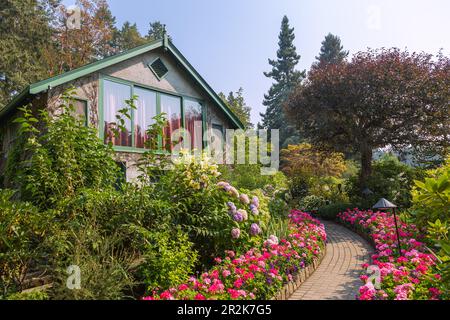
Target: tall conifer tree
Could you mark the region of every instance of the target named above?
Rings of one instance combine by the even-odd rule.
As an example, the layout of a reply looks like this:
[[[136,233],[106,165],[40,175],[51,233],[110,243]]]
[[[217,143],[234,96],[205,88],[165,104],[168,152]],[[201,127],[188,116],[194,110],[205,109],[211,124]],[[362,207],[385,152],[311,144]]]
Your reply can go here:
[[[289,94],[295,86],[299,85],[305,77],[305,71],[294,70],[301,56],[296,53],[296,48],[293,43],[295,38],[294,29],[289,27],[289,21],[286,15],[282,20],[281,29],[278,42],[279,48],[277,52],[277,59],[273,60],[269,58],[269,63],[272,67],[271,72],[264,72],[264,75],[275,80],[268,93],[264,95],[264,99],[263,103],[267,108],[265,113],[261,114],[262,118],[262,126],[267,129],[280,129],[280,145],[285,146],[288,144],[294,144],[299,142],[300,138],[294,127],[288,124],[285,115],[283,108],[284,103]]]
[[[321,44],[322,44],[319,55],[315,58],[318,60],[317,65],[320,66],[328,64],[335,64],[343,62],[347,57],[350,52],[343,50],[343,46],[341,45],[341,41],[339,37],[330,33],[329,33],[325,37]]]

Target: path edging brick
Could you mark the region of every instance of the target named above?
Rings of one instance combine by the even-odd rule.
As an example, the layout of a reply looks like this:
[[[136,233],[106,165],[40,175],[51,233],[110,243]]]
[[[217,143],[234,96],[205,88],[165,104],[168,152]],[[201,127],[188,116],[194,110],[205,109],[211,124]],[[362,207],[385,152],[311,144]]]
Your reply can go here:
[[[326,254],[326,243],[324,243],[324,247],[321,251],[319,255],[313,259],[312,263],[308,264],[305,268],[301,269],[298,273],[293,276],[293,280],[285,284],[271,300],[286,300],[311,276],[318,267],[322,261]]]

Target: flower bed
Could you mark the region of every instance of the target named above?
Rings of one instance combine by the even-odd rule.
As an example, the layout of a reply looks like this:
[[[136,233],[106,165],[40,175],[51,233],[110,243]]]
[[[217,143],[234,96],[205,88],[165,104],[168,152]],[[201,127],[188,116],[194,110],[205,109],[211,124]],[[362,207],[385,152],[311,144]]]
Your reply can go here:
[[[369,276],[365,274],[360,277],[365,284],[359,288],[359,300],[386,300],[393,299],[397,300],[420,299],[439,299],[441,293],[439,289],[440,275],[435,272],[436,259],[425,247],[424,243],[420,241],[421,235],[415,225],[398,221],[398,225],[401,245],[401,257],[397,252],[397,240],[394,217],[391,213],[354,210],[349,210],[338,214],[338,220],[356,231],[361,232],[369,236],[375,246],[376,252],[372,257],[372,265],[378,266],[380,273],[380,289],[376,289],[371,281],[367,281]],[[367,271],[370,265],[366,263],[362,267]]]
[[[234,299],[267,299],[273,297],[286,282],[292,281],[293,277],[299,270],[303,269],[319,256],[324,249],[326,238],[324,226],[317,220],[313,218],[308,214],[297,210],[292,210],[289,216],[290,222],[290,231],[288,239],[278,240],[275,236],[271,236],[258,247],[252,248],[243,254],[238,256],[232,251],[227,251],[224,258],[215,258],[216,264],[209,272],[202,273],[200,277],[192,277],[185,283],[175,288],[171,288],[161,292],[153,292],[151,296],[144,297],[143,300],[170,299],[219,299],[223,300]]]

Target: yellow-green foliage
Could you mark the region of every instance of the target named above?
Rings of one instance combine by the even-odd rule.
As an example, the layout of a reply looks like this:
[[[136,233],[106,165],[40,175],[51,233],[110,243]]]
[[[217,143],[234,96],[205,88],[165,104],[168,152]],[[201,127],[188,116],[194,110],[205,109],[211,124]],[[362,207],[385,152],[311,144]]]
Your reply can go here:
[[[287,149],[281,150],[281,170],[290,178],[290,188],[294,197],[303,197],[309,194],[327,198],[337,197],[341,190],[339,186],[343,182],[340,178],[346,170],[346,164],[342,153],[330,152],[322,151],[307,143],[303,143],[298,145],[289,145]]]
[[[428,177],[423,181],[415,180],[415,187],[412,192],[413,209],[416,214],[416,218],[419,225],[425,226],[429,221],[433,222],[438,219],[442,221],[446,221],[450,220],[450,158],[448,158],[444,165],[437,169],[428,171],[427,173]]]

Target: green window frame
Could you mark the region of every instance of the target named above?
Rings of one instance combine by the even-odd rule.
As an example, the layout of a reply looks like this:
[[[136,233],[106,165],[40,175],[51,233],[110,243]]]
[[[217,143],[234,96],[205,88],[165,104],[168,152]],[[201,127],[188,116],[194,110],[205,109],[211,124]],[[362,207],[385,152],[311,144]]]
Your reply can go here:
[[[185,129],[185,100],[196,101],[201,105],[202,113],[202,137],[203,148],[206,148],[207,142],[204,137],[207,129],[206,118],[206,109],[204,100],[190,96],[174,93],[169,91],[143,84],[115,77],[100,74],[99,81],[99,90],[98,107],[99,111],[98,120],[99,138],[104,142],[104,91],[105,81],[110,81],[130,87],[130,99],[134,94],[136,88],[152,91],[156,93],[156,114],[161,114],[161,95],[168,95],[180,98],[181,128]],[[122,152],[143,153],[149,150],[147,149],[136,147],[135,135],[134,133],[135,127],[134,118],[135,120],[134,110],[131,110],[131,122],[132,142],[132,146],[118,146],[114,145],[113,148],[116,151]],[[158,136],[158,149],[153,151],[158,154],[169,154],[171,153],[163,149],[162,136]]]

